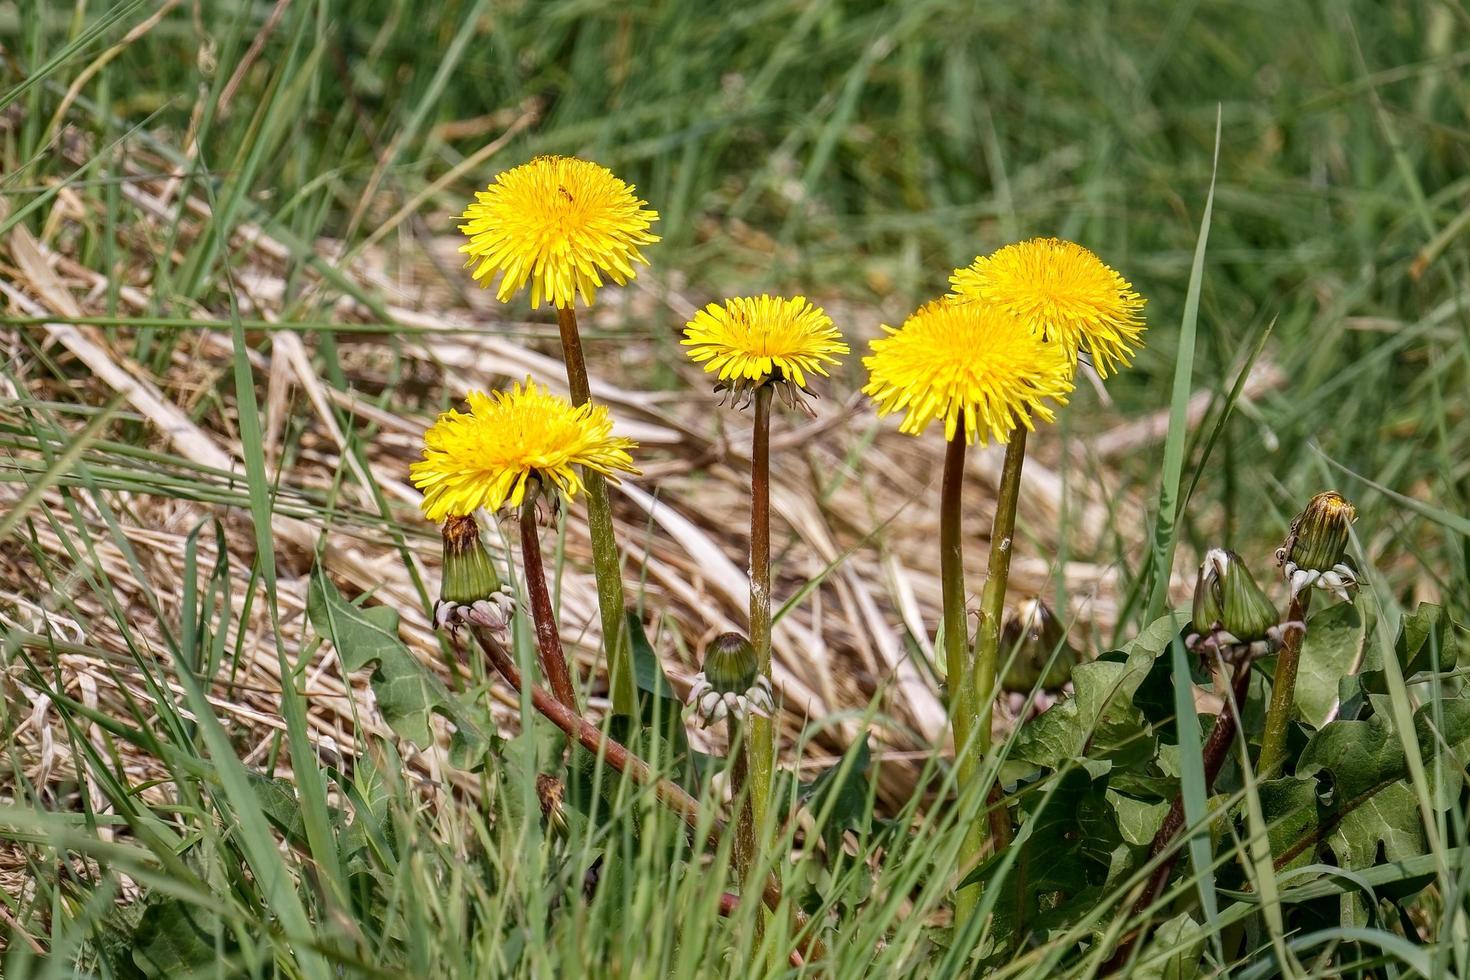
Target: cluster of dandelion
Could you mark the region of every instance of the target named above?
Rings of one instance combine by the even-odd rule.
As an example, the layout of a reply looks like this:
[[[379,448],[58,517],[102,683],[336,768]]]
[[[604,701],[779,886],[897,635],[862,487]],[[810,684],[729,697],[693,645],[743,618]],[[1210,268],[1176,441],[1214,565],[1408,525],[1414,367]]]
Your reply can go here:
[[[445,588],[435,620],[448,629],[468,628],[511,685],[531,687],[537,707],[584,744],[591,738],[624,773],[660,784],[661,799],[688,815],[693,803],[582,717],[580,688],[567,663],[545,579],[537,531],[538,499],[559,506],[585,495],[614,711],[629,714],[637,710],[622,632],[623,586],[606,485],[634,469],[632,441],[616,436],[607,409],[592,401],[575,313],[576,302],[591,306],[604,282],[627,283],[646,261],[640,249],[659,241],[649,230],[658,217],[629,186],[596,163],[546,156],[500,175],[464,213],[464,246],[473,276],[507,302],[528,287],[533,309],[546,301],[557,309],[571,400],[528,378],[507,392],[469,392],[466,411],[449,410],[425,433],[423,459],[411,469],[427,518],[444,522]],[[1083,364],[1104,378],[1127,365],[1142,345],[1144,301],[1125,279],[1082,246],[1049,237],[1008,245],[953,272],[950,293],[926,304],[870,344],[864,390],[880,415],[900,414],[899,431],[919,437],[939,420],[946,442],[941,499],[940,569],[943,586],[942,644],[959,781],[962,789],[978,779],[978,761],[989,748],[1005,595],[1027,435],[1065,406]],[[803,296],[734,297],[699,310],[685,326],[683,344],[733,408],[752,414],[749,636],[725,634],[711,646],[690,694],[690,708],[703,724],[727,723],[735,792],[745,797],[734,852],[741,875],[770,901],[781,886],[768,875],[757,881],[776,757],[771,720],[780,707],[772,672],[770,442],[773,403],[808,412],[815,385],[850,351],[830,316]],[[973,645],[967,631],[961,525],[964,461],[968,446],[1005,444],[979,634]],[[523,581],[549,695],[521,676],[502,645],[516,606],[480,541],[478,514],[492,517],[504,509],[519,511]],[[1009,839],[1009,819],[1003,806],[987,831],[979,814],[967,814],[966,866]],[[957,892],[956,925],[974,912],[975,887]]]

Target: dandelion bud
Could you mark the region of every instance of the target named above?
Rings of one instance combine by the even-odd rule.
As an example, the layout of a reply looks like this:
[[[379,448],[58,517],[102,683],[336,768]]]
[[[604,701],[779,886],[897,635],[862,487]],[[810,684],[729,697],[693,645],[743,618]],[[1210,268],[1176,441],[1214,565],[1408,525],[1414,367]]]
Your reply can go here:
[[[1356,573],[1344,559],[1352,524],[1356,517],[1355,507],[1337,492],[1328,490],[1317,494],[1293,521],[1286,540],[1277,552],[1277,557],[1290,584],[1292,597],[1315,585],[1346,601],[1351,598],[1349,590],[1357,585]]]
[[[453,628],[464,623],[504,630],[514,609],[514,601],[507,588],[502,585],[489,553],[481,541],[477,522],[470,516],[454,516],[447,519],[442,529],[443,551],[443,567],[440,598],[435,607],[436,626]]]
[[[704,727],[728,717],[739,719],[748,713],[768,717],[775,708],[769,679],[760,674],[755,651],[748,638],[738,633],[728,632],[715,639],[707,651],[702,671],[696,677],[687,702],[703,720]]]
[[[1238,555],[1225,549],[1211,549],[1206,555],[1198,573],[1193,608],[1193,628],[1200,635],[1215,634],[1222,644],[1248,644],[1267,639],[1279,624],[1277,610],[1255,582],[1248,569]]]
[[[480,540],[478,524],[473,517],[450,517],[442,528],[443,552],[443,573],[440,600],[459,603],[472,603],[498,592],[501,584],[489,554]]]
[[[564,839],[569,836],[569,826],[564,798],[565,787],[561,780],[546,774],[537,774],[535,783],[536,793],[542,814],[548,825],[558,836]]]
[[[714,690],[723,693],[745,691],[755,680],[759,669],[753,646],[748,639],[739,633],[727,632],[716,639],[707,651],[703,667],[704,674]]]
[[[1003,690],[1026,693],[1038,686],[1047,690],[1057,690],[1066,684],[1077,661],[1077,651],[1067,642],[1065,630],[1048,606],[1037,597],[1023,601],[1007,618],[1002,629],[1001,648],[1002,656],[1015,651],[1002,683]]]

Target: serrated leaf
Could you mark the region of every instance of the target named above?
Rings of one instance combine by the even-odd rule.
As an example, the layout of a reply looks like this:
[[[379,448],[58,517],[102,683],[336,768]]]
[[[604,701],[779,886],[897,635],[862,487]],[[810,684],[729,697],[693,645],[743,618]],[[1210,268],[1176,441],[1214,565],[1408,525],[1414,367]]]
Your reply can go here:
[[[1022,806],[1021,825],[1012,846],[1021,848],[1008,874],[996,886],[989,883],[1001,865],[997,857],[984,863],[968,876],[963,884],[979,881],[1001,889],[994,905],[994,933],[999,940],[1023,939],[1029,935],[1043,934],[1051,925],[1075,922],[1082,907],[1090,907],[1113,871],[1115,850],[1123,843],[1112,807],[1105,795],[1103,781],[1093,781],[1084,770],[1068,769],[1044,806],[1045,793],[1029,793]]]
[[[1056,770],[1070,760],[1086,759],[1091,762],[1124,766],[1151,758],[1155,747],[1151,727],[1133,703],[1133,694],[1147,676],[1153,662],[1144,652],[1130,656],[1126,663],[1099,661],[1077,666],[1073,673],[1074,693],[1022,727],[1009,758]]]
[[[373,665],[371,683],[380,713],[396,734],[422,748],[434,744],[430,715],[437,711],[454,723],[455,731],[451,741],[451,762],[459,768],[473,768],[482,764],[493,737],[493,727],[484,719],[483,710],[465,704],[451,693],[445,684],[416,659],[398,635],[398,611],[385,606],[361,607],[346,600],[320,566],[313,568],[306,611],[314,628],[336,648],[346,670],[355,671]]]
[[[1442,606],[1432,603],[1421,603],[1414,611],[1402,616],[1395,644],[1395,654],[1405,681],[1411,683],[1420,675],[1435,669],[1442,671],[1470,664],[1470,630],[1452,621]],[[1355,682],[1345,682],[1343,693],[1343,713],[1350,718],[1363,712],[1365,703],[1371,703],[1374,696],[1385,694],[1388,689],[1383,667],[1383,652],[1377,644],[1370,644],[1366,650],[1361,671]]]
[[[798,794],[809,810],[821,823],[820,829],[830,855],[840,846],[843,833],[849,829],[863,836],[871,827],[872,813],[869,805],[868,778],[871,756],[868,739],[864,737],[848,749],[843,759],[822,772],[810,783],[802,787]]]
[[[1119,831],[1124,842],[1136,846],[1148,846],[1160,828],[1169,808],[1169,803],[1164,801],[1145,802],[1120,793],[1110,788],[1105,795],[1114,810]]]
[[[1336,720],[1312,736],[1297,763],[1297,779],[1272,780],[1261,785],[1263,809],[1268,823],[1278,826],[1271,836],[1273,854],[1293,865],[1310,862],[1316,843],[1325,842],[1342,868],[1359,871],[1376,865],[1380,851],[1392,862],[1424,854],[1427,847],[1402,745],[1385,714],[1362,720]],[[1415,734],[1423,757],[1445,775],[1447,784],[1436,803],[1444,808],[1457,800],[1470,756],[1470,700],[1454,699],[1441,702],[1443,730],[1433,728],[1434,705],[1426,705],[1414,714]]]

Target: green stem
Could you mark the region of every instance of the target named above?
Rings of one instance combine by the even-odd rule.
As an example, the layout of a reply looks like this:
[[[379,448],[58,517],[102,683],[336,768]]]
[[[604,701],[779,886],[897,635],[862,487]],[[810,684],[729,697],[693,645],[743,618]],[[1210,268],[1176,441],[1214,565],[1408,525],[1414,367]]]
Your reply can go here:
[[[966,742],[974,740],[959,760],[959,792],[976,781],[980,758],[990,748],[993,710],[1000,641],[1027,430],[1017,426],[1006,449],[991,533],[987,581],[984,587],[977,650],[958,688],[963,692],[954,704],[955,728],[958,752],[962,730]],[[946,587],[954,577],[956,597],[951,600],[951,588],[945,588],[946,639],[949,643],[950,605],[959,604],[960,639],[963,643],[963,587],[959,548],[959,472],[952,475],[956,487],[951,488],[951,459],[957,472],[962,468],[962,450],[957,453],[952,444],[946,464],[943,510],[953,525],[947,530],[942,516],[941,531],[942,549],[956,570],[942,573]],[[1011,828],[1006,805],[997,785],[986,796],[986,820],[972,820],[966,830],[961,866],[968,868],[979,861],[986,847],[987,827],[991,852],[998,852],[1010,842]],[[973,911],[980,891],[976,885],[956,894],[956,931],[962,929]],[[964,437],[958,432],[955,442]]]
[[[637,691],[629,662],[630,641],[625,616],[625,598],[619,557],[606,481],[601,474],[584,469],[588,514],[588,528],[592,548],[600,617],[614,713],[636,717],[638,713]],[[575,311],[571,307],[558,309],[558,320],[572,404],[580,406],[590,401],[590,386]]]
[[[955,434],[947,443],[941,490],[940,515],[940,568],[942,595],[943,650],[949,694],[950,722],[956,756],[957,778],[956,793],[960,798],[975,779],[978,753],[988,742],[970,745],[976,723],[975,687],[967,621],[961,525],[961,511],[966,443],[962,418]],[[979,860],[984,844],[983,832],[978,822],[966,821],[966,832],[960,864],[962,870],[970,868]],[[954,929],[957,936],[973,914],[980,894],[979,885],[972,885],[959,890],[956,895]]]
[[[987,580],[982,597],[982,614],[976,658],[975,693],[981,704],[978,724],[988,747],[990,735],[995,686],[999,660],[1000,633],[1004,615],[1005,603],[1027,434],[1025,426],[1017,426],[1006,449],[991,535]]]
[[[1276,666],[1257,768],[1261,778],[1271,778],[1284,760],[1288,728],[1294,704],[1294,691],[1305,633],[1304,626],[1287,630]],[[1304,589],[1290,602],[1287,621],[1304,623],[1311,594]]]
[[[759,388],[755,395],[752,449],[750,567],[750,638],[761,674],[771,679],[771,599],[769,499],[769,436],[772,389],[768,383]],[[764,827],[770,793],[774,760],[774,744],[772,720],[754,715],[750,720],[746,749],[750,783],[749,813],[752,824],[758,830]]]
[[[754,819],[750,787],[748,743],[745,728],[734,714],[727,718],[728,751],[730,760],[731,798],[737,813],[733,851],[743,888],[751,883],[753,870],[758,866],[759,854],[757,825]]]
[[[559,632],[546,581],[540,547],[536,516],[536,502],[539,495],[539,481],[534,481],[527,488],[519,516],[523,569],[544,673],[557,700],[573,711],[579,711],[575,689],[560,639]]]

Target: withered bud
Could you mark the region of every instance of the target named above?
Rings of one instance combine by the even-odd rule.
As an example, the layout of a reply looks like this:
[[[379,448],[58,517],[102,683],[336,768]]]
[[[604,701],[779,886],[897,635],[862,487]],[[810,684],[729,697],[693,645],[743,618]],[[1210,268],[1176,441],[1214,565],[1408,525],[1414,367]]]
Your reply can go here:
[[[1300,569],[1322,572],[1330,570],[1342,562],[1350,537],[1350,528],[1356,517],[1355,506],[1336,491],[1328,490],[1315,495],[1300,514],[1293,520],[1287,538],[1276,554],[1283,567],[1289,563]]]
[[[442,527],[443,563],[440,598],[435,607],[436,626],[458,626],[462,621],[503,631],[514,608],[514,600],[499,578],[490,555],[481,540],[478,524],[472,516],[450,516]]]
[[[1004,691],[1028,693],[1039,685],[1044,690],[1060,690],[1070,679],[1072,669],[1078,661],[1077,650],[1068,643],[1064,627],[1051,610],[1039,597],[1022,601],[1007,617],[1002,628],[1001,655],[1013,657],[1001,684]]]

